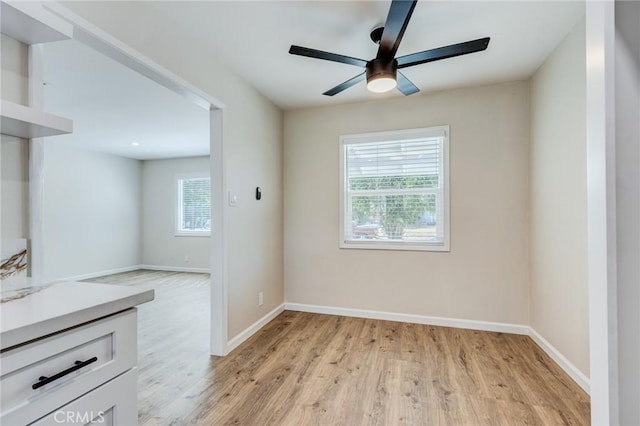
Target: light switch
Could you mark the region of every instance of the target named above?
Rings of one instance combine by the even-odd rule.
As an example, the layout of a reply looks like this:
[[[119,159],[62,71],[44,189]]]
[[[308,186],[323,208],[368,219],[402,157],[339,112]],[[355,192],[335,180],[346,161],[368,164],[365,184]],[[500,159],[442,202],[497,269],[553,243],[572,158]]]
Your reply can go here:
[[[237,207],[238,203],[237,196],[234,192],[233,190],[229,190],[228,193],[228,203],[230,207]]]

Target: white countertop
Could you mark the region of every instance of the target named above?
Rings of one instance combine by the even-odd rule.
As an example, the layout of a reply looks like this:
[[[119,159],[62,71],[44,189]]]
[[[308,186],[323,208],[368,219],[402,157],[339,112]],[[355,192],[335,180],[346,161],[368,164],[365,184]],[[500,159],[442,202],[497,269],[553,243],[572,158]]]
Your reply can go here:
[[[25,281],[26,286],[15,285],[2,289],[2,303],[0,303],[0,350],[10,347],[127,309],[154,299],[154,290],[106,284],[71,282],[61,282],[45,285],[36,285]]]

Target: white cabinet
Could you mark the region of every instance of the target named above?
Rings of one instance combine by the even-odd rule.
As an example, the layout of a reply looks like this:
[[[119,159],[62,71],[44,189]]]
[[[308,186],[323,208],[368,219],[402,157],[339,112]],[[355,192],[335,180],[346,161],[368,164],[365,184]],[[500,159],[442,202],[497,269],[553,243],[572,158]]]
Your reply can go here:
[[[88,424],[97,416],[102,424],[107,420],[120,425],[133,425],[137,423],[136,384],[137,338],[137,312],[135,307],[119,313],[5,350],[0,355],[1,404],[0,423],[8,425],[47,424]],[[64,416],[65,422],[57,422]]]
[[[122,425],[131,426],[137,424],[137,410],[136,397],[137,369],[132,369],[102,386],[31,424],[40,426],[59,425],[77,425],[98,424],[108,426],[115,426]]]

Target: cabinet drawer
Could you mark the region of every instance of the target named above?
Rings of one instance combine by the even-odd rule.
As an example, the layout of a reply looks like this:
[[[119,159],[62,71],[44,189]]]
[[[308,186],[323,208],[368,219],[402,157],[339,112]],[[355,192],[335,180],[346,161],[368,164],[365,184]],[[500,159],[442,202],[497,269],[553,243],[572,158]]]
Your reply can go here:
[[[137,334],[136,309],[131,309],[120,313],[31,343],[0,354],[1,368],[1,406],[0,423],[9,425],[29,423],[77,398],[135,366],[137,359]],[[50,383],[43,384],[42,376],[50,379]]]
[[[134,368],[76,400],[38,420],[31,424],[40,426],[59,425],[77,425],[98,424],[106,426],[132,426],[137,424],[137,369]]]

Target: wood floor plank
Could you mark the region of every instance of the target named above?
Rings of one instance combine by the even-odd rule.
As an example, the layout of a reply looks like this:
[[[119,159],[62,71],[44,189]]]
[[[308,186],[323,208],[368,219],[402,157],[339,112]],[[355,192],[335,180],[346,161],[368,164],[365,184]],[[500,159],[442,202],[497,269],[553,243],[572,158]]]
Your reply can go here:
[[[290,425],[294,426],[319,425],[542,425],[551,424],[588,425],[590,420],[589,398],[529,337],[423,325],[285,311],[225,358],[209,356],[209,275],[155,271],[136,271],[90,280],[96,282],[156,289],[156,300],[139,307],[139,424],[144,425]]]

